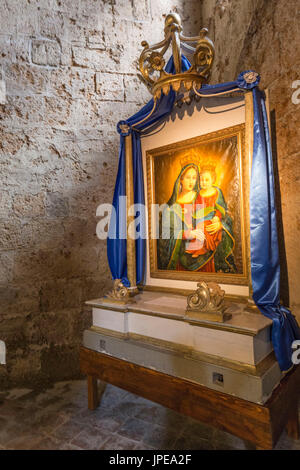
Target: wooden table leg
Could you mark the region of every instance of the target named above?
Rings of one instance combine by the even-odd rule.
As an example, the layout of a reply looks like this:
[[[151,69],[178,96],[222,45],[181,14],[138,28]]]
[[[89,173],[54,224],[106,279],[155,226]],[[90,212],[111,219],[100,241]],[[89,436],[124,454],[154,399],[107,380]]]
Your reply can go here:
[[[88,407],[90,410],[94,410],[98,407],[99,403],[98,392],[97,382],[97,378],[93,376],[89,375],[87,376],[88,388]]]
[[[292,438],[297,440],[300,438],[299,429],[298,407],[298,405],[297,401],[291,408],[286,426],[286,428],[288,436]]]

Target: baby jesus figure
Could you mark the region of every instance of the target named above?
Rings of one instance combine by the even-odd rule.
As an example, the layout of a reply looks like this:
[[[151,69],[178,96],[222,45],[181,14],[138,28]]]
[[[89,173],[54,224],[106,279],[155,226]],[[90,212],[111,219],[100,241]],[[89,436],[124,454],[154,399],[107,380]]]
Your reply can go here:
[[[203,254],[210,250],[215,251],[216,247],[221,241],[221,229],[220,217],[216,214],[212,219],[200,222],[196,225],[196,229],[190,230],[190,237],[194,237],[194,239],[186,243],[186,252],[193,255],[191,256],[195,258],[202,254]]]

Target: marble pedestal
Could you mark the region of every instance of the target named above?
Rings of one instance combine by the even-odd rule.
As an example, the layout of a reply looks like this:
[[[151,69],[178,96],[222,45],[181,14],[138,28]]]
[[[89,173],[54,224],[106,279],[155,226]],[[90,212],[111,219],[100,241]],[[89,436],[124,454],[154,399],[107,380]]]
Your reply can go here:
[[[87,348],[171,375],[193,381],[210,388],[221,391],[251,401],[263,404],[281,380],[281,372],[274,356],[270,338],[271,320],[259,314],[252,314],[245,311],[247,305],[243,303],[232,303],[226,310],[232,317],[224,323],[201,320],[195,320],[186,317],[186,297],[179,295],[145,291],[134,297],[135,302],[127,305],[112,303],[107,299],[98,299],[86,302],[93,310],[93,327],[85,331],[83,345]]]

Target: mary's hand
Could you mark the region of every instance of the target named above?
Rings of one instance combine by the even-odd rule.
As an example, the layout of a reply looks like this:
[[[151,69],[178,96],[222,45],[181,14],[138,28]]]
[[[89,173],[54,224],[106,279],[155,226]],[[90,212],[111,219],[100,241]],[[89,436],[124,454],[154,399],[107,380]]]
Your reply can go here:
[[[196,239],[201,241],[202,243],[205,239],[205,235],[203,231],[198,229],[194,229],[196,230],[191,230],[190,234],[196,238]]]

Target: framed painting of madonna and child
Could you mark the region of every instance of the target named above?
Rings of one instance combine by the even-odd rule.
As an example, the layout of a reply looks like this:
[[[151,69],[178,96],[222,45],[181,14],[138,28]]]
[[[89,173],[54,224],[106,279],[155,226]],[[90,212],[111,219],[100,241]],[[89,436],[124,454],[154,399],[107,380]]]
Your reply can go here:
[[[148,220],[150,263],[151,277],[184,280],[213,280],[220,283],[248,284],[247,240],[245,229],[245,203],[248,189],[244,183],[245,176],[248,172],[243,159],[245,132],[245,124],[235,126],[147,151],[146,157],[147,169]]]

